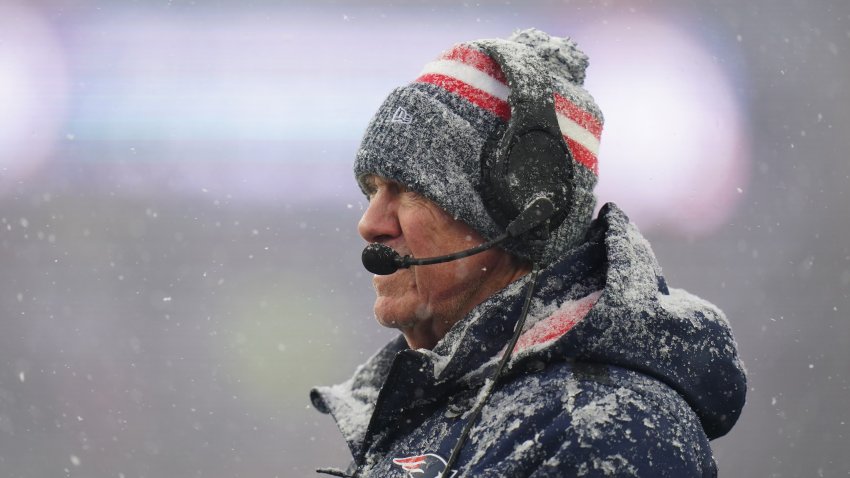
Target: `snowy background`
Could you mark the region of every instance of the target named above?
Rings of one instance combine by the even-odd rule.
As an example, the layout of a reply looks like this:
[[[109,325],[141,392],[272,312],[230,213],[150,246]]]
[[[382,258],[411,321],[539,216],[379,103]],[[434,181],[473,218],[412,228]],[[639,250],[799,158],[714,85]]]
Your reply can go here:
[[[499,36],[530,26],[575,38],[591,57],[587,85],[607,115],[600,156],[600,200],[615,200],[650,238],[671,285],[684,287],[721,306],[731,319],[750,378],[749,401],[735,430],[713,443],[723,476],[809,477],[850,475],[850,297],[850,5],[845,0],[653,1],[582,1],[380,2],[0,0],[0,477],[309,477],[316,466],[345,466],[348,453],[331,420],[309,408],[309,386],[339,382],[392,335],[371,318],[372,290],[358,258],[363,245],[354,228],[365,204],[351,177],[350,164],[366,123],[390,88],[414,80],[423,65],[456,41]]]

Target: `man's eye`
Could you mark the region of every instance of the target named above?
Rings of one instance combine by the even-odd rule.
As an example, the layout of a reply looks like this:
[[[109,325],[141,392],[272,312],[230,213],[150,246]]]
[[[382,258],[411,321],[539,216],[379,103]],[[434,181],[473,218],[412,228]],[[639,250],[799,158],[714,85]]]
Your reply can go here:
[[[404,194],[411,200],[415,202],[420,202],[429,200],[419,192],[408,189],[405,189]]]

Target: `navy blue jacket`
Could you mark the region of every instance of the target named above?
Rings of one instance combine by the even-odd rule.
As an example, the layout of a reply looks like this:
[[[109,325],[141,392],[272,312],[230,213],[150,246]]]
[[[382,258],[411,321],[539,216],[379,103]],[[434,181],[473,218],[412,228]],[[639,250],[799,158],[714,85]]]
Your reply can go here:
[[[709,440],[729,432],[742,410],[746,391],[745,376],[727,320],[717,307],[682,290],[668,288],[649,245],[619,209],[609,203],[593,223],[586,243],[541,272],[529,317],[507,369],[486,404],[448,477],[564,477],[581,476],[704,477],[717,476]],[[401,336],[383,348],[341,385],[314,388],[310,398],[319,411],[332,414],[351,450],[354,460],[341,476],[434,478],[440,475],[466,421],[506,347],[520,313],[528,276],[511,284],[475,308],[431,350],[410,350]]]

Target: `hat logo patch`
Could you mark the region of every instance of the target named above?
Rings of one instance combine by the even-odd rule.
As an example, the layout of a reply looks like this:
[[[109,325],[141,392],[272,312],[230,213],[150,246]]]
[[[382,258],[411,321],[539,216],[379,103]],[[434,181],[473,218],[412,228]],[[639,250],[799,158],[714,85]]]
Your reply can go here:
[[[411,124],[413,120],[413,116],[409,113],[402,107],[398,107],[393,114],[392,119],[391,117],[391,122],[396,123],[402,123],[407,125]]]

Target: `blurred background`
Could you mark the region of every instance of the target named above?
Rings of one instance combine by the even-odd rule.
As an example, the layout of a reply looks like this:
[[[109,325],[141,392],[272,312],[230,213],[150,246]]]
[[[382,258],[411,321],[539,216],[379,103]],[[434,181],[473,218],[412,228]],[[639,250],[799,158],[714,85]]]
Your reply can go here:
[[[850,399],[850,160],[850,5],[844,0],[732,0],[556,1],[402,2],[360,1],[194,1],[0,0],[0,477],[311,477],[316,466],[346,466],[349,454],[331,419],[310,408],[309,387],[340,382],[394,334],[373,322],[371,281],[358,261],[363,243],[354,229],[365,204],[350,175],[351,161],[367,122],[390,89],[413,80],[428,61],[457,41],[500,36],[531,26],[576,39],[591,58],[587,85],[607,116],[600,156],[599,202],[616,201],[651,240],[671,285],[684,287],[721,306],[730,319],[750,376],[748,403],[736,428],[713,444],[722,476],[801,477],[850,475]]]

